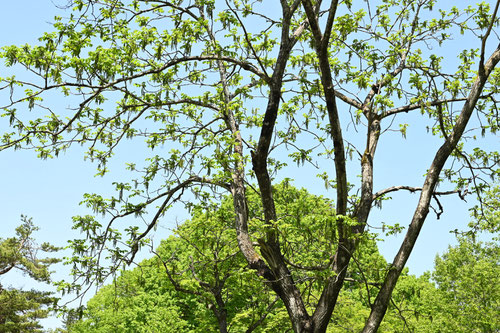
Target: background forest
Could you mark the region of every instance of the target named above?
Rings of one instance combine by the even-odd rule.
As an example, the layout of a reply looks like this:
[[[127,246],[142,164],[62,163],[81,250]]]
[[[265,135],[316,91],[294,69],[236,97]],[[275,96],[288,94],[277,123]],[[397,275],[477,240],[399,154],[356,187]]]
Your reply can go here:
[[[292,330],[283,303],[247,268],[235,242],[230,198],[226,197],[220,204],[213,203],[192,213],[192,218],[179,226],[174,235],[162,241],[157,249],[150,249],[154,257],[141,261],[136,268],[122,271],[113,282],[101,288],[82,309],[66,312],[64,329],[54,330],[58,332],[284,332]],[[497,238],[485,243],[475,240],[474,234],[458,235],[458,244],[436,258],[434,269],[418,277],[404,272],[393,294],[387,314],[380,328],[380,332],[497,332],[500,328],[498,313],[500,306],[500,249]],[[364,241],[353,257],[356,263],[347,274],[345,287],[337,308],[327,332],[358,332],[363,326],[388,264],[377,250],[375,233],[372,237]],[[331,202],[323,197],[317,197],[284,183],[276,189],[277,210],[287,216],[283,222],[288,225],[288,239],[294,243],[305,243],[304,231],[321,236],[324,220],[331,216]],[[0,332],[13,332],[42,331],[39,320],[48,316],[50,308],[57,299],[44,292],[5,289],[1,295]],[[29,263],[30,252],[36,246],[31,238],[28,245],[23,246],[33,230],[32,221],[26,220],[18,230],[18,237],[2,241],[2,274],[12,267],[23,269],[36,279],[48,280],[47,267],[56,260]],[[313,285],[322,279],[319,272],[313,275],[298,271],[296,279],[305,281],[309,300],[314,304],[318,296],[318,288]],[[485,203],[497,211],[489,217],[489,223],[498,225],[498,200]],[[249,199],[254,213],[259,211],[258,198],[254,196]],[[305,258],[295,266],[306,266],[312,258]],[[255,228],[262,228],[262,223],[256,220]],[[24,249],[15,254],[20,245]]]
[[[288,332],[292,331],[283,303],[248,270],[234,240],[230,198],[226,198],[220,206],[216,205],[204,211],[198,211],[176,231],[176,235],[164,240],[154,253],[155,257],[141,262],[137,268],[123,272],[115,282],[102,288],[88,303],[82,319],[71,324],[69,332]],[[482,243],[465,236],[459,236],[458,244],[436,258],[434,270],[417,278],[404,272],[393,294],[388,311],[379,332],[497,332],[500,328],[498,310],[500,306],[500,249],[497,243]],[[353,256],[355,263],[347,274],[345,289],[341,295],[327,332],[359,332],[363,326],[388,264],[378,252],[374,239],[366,239]],[[331,203],[324,198],[311,195],[305,191],[282,185],[276,191],[277,210],[287,215],[283,223],[288,225],[287,235],[290,242],[308,244],[304,232],[321,235],[325,217],[331,214]],[[320,272],[308,273],[297,270],[295,279],[304,282],[308,301],[313,305],[317,302],[319,290],[316,284],[323,279]],[[311,265],[311,258],[304,258],[296,267]],[[252,197],[250,202],[254,209],[258,206],[258,197]]]

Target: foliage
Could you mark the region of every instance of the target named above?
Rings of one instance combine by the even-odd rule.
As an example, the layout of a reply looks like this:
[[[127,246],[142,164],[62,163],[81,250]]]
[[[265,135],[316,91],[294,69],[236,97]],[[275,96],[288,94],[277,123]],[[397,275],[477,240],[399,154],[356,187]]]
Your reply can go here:
[[[449,247],[443,255],[436,257],[434,270],[417,278],[412,276],[402,276],[393,294],[393,312],[395,317],[404,318],[404,321],[395,322],[389,331],[404,331],[428,333],[437,332],[448,333],[455,332],[497,332],[500,326],[497,314],[500,306],[500,295],[498,286],[500,252],[498,243],[484,243],[475,241],[472,237],[459,236],[457,245]]]
[[[156,256],[140,263],[138,267],[130,271],[123,271],[113,284],[103,287],[88,303],[82,319],[70,326],[70,332],[148,332],[161,328],[163,332],[187,331],[192,332],[214,332],[219,328],[214,308],[215,299],[204,285],[209,279],[214,279],[217,271],[202,265],[203,260],[195,260],[191,255],[200,254],[199,247],[179,236],[173,236],[163,242],[155,252]],[[417,277],[404,272],[392,296],[391,305],[380,327],[381,332],[414,332],[418,333],[447,332],[495,332],[500,325],[497,316],[500,298],[497,285],[499,265],[498,244],[474,242],[471,238],[460,238],[459,244],[449,248],[447,252],[437,257],[434,271]],[[286,310],[280,302],[266,309],[265,318],[258,326],[251,325],[251,318],[259,318],[265,306],[273,297],[251,273],[242,269],[244,258],[232,262],[237,266],[228,271],[228,277],[224,285],[224,306],[228,314],[228,332],[252,332],[247,327],[255,327],[254,332],[283,332],[290,328],[285,324]],[[370,310],[365,281],[348,278],[345,289],[338,301],[337,309],[328,328],[329,333],[356,332],[362,329]],[[212,226],[204,229],[202,224],[191,224],[194,219],[181,226],[190,229],[204,230],[209,234]],[[376,289],[383,279],[366,281]],[[174,260],[176,265],[176,271],[166,270],[164,264],[173,265]],[[217,258],[216,252],[206,248],[203,253]],[[213,238],[205,243],[215,246],[219,238]],[[373,264],[372,260],[359,260],[365,265]],[[173,280],[167,276],[167,272],[175,276]],[[229,244],[222,242],[224,247],[230,248]],[[205,292],[196,294],[187,290]],[[174,322],[165,326],[165,320]],[[204,263],[215,262],[212,258]],[[177,254],[186,254],[179,258]],[[183,286],[177,290],[176,285]],[[312,298],[318,296],[311,293]],[[236,250],[234,243],[232,249]]]
[[[141,141],[149,149],[145,165],[133,159],[127,167],[134,174],[128,182],[115,182],[116,195],[106,198],[99,194],[85,194],[83,203],[97,215],[75,216],[74,225],[85,237],[70,241],[74,254],[70,259],[76,281],[60,286],[67,291],[78,290],[84,285],[102,283],[126,264],[132,263],[138,250],[148,243],[148,236],[175,202],[195,211],[231,193],[233,237],[248,266],[281,299],[295,332],[326,332],[349,273],[355,274],[355,254],[363,242],[371,238],[368,221],[372,208],[386,200],[389,193],[400,191],[421,192],[398,254],[386,270],[365,273],[370,276],[381,274],[382,284],[372,291],[374,298],[363,332],[375,332],[381,325],[397,283],[433,202],[438,218],[443,210],[439,196],[474,194],[480,203],[498,175],[498,154],[483,143],[498,131],[498,108],[500,47],[491,47],[491,37],[497,35],[499,1],[460,8],[436,0],[331,1],[295,0],[269,5],[259,1],[167,1],[72,0],[69,18],[55,17],[54,32],[42,34],[37,45],[6,46],[1,54],[7,67],[27,68],[24,75],[1,78],[3,92],[8,95],[2,114],[12,128],[2,135],[0,149],[34,148],[41,158],[54,157],[74,145],[84,145],[87,159],[97,162],[98,174],[106,174],[109,159],[127,143],[139,145]],[[375,153],[383,135],[398,130],[405,139],[411,126],[423,127],[442,144],[437,150],[427,152],[430,161],[420,187],[397,184],[374,192],[374,168],[379,163]],[[316,172],[335,199],[335,209],[309,220],[302,216],[314,203],[298,203],[280,212],[279,202],[287,196],[273,190],[291,171],[298,176]],[[148,221],[145,227],[133,225],[121,228],[117,221],[134,216]],[[449,56],[454,36],[472,41],[464,49]],[[249,197],[257,194],[263,211],[257,215],[253,212]],[[289,238],[305,226],[310,231],[301,243]],[[61,110],[50,102],[63,96],[71,107]]]
[[[499,209],[498,184],[486,192],[484,197],[480,204],[471,209],[473,220],[469,225],[471,229],[466,232],[456,233],[458,244],[454,246],[449,246],[447,252],[435,258],[435,267],[432,273],[432,280],[437,284],[437,291],[424,297],[428,313],[432,319],[432,325],[428,325],[428,332],[495,332],[500,330],[500,322],[497,315],[500,310],[500,247],[498,236],[490,236],[496,235],[500,225],[498,217]],[[492,241],[484,242],[476,240],[490,237]]]
[[[134,332],[156,324],[152,318],[161,309],[167,308],[175,313],[169,315],[178,323],[184,323],[183,329],[192,332],[205,332],[209,331],[266,332],[285,331],[290,328],[286,320],[286,310],[269,288],[265,287],[257,276],[246,268],[247,264],[239,251],[232,225],[234,219],[231,198],[226,196],[221,203],[207,202],[204,206],[193,209],[191,219],[178,226],[174,235],[162,241],[153,258],[142,262],[134,270],[123,272],[113,285],[104,287],[88,304],[83,320],[71,328],[76,332],[91,332],[108,329],[119,330]],[[313,196],[304,190],[298,190],[286,182],[277,186],[275,190],[279,210],[290,241],[305,246],[309,243],[314,244],[323,231],[317,229],[324,216],[332,215],[331,203],[325,198]],[[261,204],[257,195],[249,195],[249,205],[254,228],[263,229]],[[306,288],[313,289],[307,282],[312,280],[296,269],[297,281]],[[310,264],[318,260],[311,255],[304,259],[293,257],[299,265]],[[176,326],[166,326],[162,331],[169,332],[179,331]],[[150,315],[136,319],[136,315],[143,311]],[[315,247],[308,249],[312,255],[315,251]],[[107,323],[111,319],[116,326]],[[157,320],[162,321],[162,316],[158,315]],[[156,297],[164,301],[155,301]]]
[[[50,275],[49,266],[61,260],[55,258],[39,258],[38,252],[41,251],[49,253],[59,249],[47,243],[38,246],[32,236],[33,232],[38,229],[31,220],[22,215],[23,224],[16,228],[16,237],[0,239],[0,275],[6,274],[13,269],[17,269],[37,281],[50,282]],[[57,299],[53,297],[51,292],[46,292],[34,290],[25,291],[12,288],[4,288],[0,283],[0,332],[42,332],[39,320],[47,317],[49,313],[48,308],[55,303]]]
[[[35,290],[26,291],[12,288],[3,289],[0,290],[0,332],[10,333],[35,332],[43,332],[42,327],[39,322],[40,319],[47,318],[49,313],[48,307],[54,304],[57,299],[53,297],[51,292],[43,292]]]
[[[158,274],[152,274],[154,266],[149,266],[145,262],[143,267],[123,274],[114,284],[101,288],[98,294],[87,303],[86,321],[78,321],[70,326],[70,332],[183,332],[191,331],[191,327],[186,319],[181,314],[181,307],[189,309],[191,305],[196,306],[187,299],[183,299],[180,295],[172,296],[172,290],[165,287],[164,281],[159,280]]]
[[[437,284],[442,308],[440,312],[443,322],[447,323],[448,330],[445,332],[495,332],[500,330],[500,320],[497,315],[500,310],[500,247],[498,243],[486,243],[478,242],[463,237],[458,239],[458,245],[454,247],[449,247],[448,251],[441,256],[436,257],[435,270],[432,275]]]
[[[480,203],[480,204],[473,207],[472,212],[473,221],[468,225],[471,229],[468,235],[471,236],[479,232],[488,232],[494,234],[498,234],[500,231],[500,185],[493,186],[484,193],[484,197]]]
[[[284,332],[291,328],[286,321],[286,309],[249,269],[237,246],[231,225],[234,219],[230,197],[225,197],[221,203],[206,203],[204,210],[198,207],[192,213],[192,218],[179,226],[174,235],[163,241],[154,252],[155,257],[143,261],[133,270],[125,271],[111,284],[104,287],[89,301],[81,319],[70,327],[70,332],[140,332],[149,330],[167,332],[187,331],[192,332]],[[328,332],[333,333],[362,329],[378,287],[382,282],[387,263],[379,253],[373,239],[365,239],[354,256],[356,263],[347,274],[346,287],[338,302],[338,308],[332,319]],[[331,203],[326,198],[314,196],[285,182],[274,188],[282,223],[286,226],[288,241],[306,246],[309,242],[317,244],[323,233],[318,227],[324,224],[321,217],[332,213]],[[421,292],[433,293],[435,289],[427,276],[418,279],[405,273],[400,287],[395,291],[393,305],[381,326],[386,331],[405,331],[409,326],[415,330],[422,321],[421,298]],[[313,285],[324,279],[310,274],[304,267],[311,264],[312,253],[317,249],[310,247],[311,254],[293,258],[295,279],[313,306],[321,290]],[[248,199],[254,228],[263,228],[262,208],[257,195],[249,195]],[[175,325],[165,323],[166,317],[168,322],[173,321]]]

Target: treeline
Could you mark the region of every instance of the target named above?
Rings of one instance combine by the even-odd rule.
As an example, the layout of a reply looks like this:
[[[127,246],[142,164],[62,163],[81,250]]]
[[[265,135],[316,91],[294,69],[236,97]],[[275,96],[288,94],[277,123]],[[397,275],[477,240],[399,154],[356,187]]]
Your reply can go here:
[[[230,198],[225,198],[221,204],[207,203],[204,209],[194,209],[191,219],[182,225],[154,251],[154,257],[143,261],[134,269],[125,271],[112,283],[104,287],[89,301],[81,319],[73,322],[68,332],[292,332],[285,305],[276,296],[247,265],[237,247]],[[436,258],[434,271],[417,277],[405,271],[393,294],[390,305],[379,332],[498,332],[500,325],[498,314],[500,307],[500,249],[497,243],[476,242],[472,236],[458,236],[458,244]],[[328,265],[330,252],[322,250],[335,238],[335,215],[328,200],[282,184],[275,193],[277,208],[280,213],[279,229],[283,234],[283,252],[287,254],[294,278],[311,307],[316,304],[322,286],[330,273],[321,269],[321,265]],[[362,330],[380,285],[390,266],[378,251],[374,233],[361,239],[346,278],[346,285],[340,296],[327,332],[358,332]],[[265,228],[261,221],[257,196],[249,196],[254,233],[265,232]]]

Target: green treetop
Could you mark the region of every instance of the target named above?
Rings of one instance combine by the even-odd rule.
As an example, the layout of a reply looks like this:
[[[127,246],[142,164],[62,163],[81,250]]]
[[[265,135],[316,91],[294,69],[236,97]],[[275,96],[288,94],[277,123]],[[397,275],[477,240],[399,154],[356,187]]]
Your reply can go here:
[[[61,260],[55,258],[39,258],[39,251],[50,253],[59,249],[47,243],[41,245],[37,245],[31,234],[38,229],[31,220],[23,216],[22,219],[23,223],[16,229],[16,236],[4,239],[0,239],[0,276],[8,273],[14,269],[22,272],[37,281],[50,282],[50,275],[49,266]],[[0,284],[0,332],[42,332],[39,320],[48,316],[48,307],[53,304],[57,299],[53,297],[51,292],[45,292],[34,290],[25,291],[9,287],[5,287]]]

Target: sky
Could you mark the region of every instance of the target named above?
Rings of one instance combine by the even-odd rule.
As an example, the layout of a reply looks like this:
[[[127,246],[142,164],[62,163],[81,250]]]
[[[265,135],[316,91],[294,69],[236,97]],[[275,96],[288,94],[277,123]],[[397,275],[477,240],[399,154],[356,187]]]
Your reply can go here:
[[[58,246],[65,246],[67,240],[79,236],[71,227],[71,216],[90,213],[79,204],[83,193],[111,193],[112,187],[111,182],[117,178],[126,178],[127,174],[123,172],[123,163],[127,161],[120,153],[126,155],[127,149],[119,150],[110,166],[111,175],[104,177],[95,177],[96,166],[83,159],[83,149],[75,148],[53,160],[38,160],[33,151],[0,151],[0,208],[2,212],[0,219],[0,238],[13,236],[15,227],[20,223],[21,214],[31,217],[41,229],[34,235],[39,242],[48,241]],[[380,163],[375,165],[375,191],[394,185],[421,186],[424,174],[441,142],[438,138],[427,135],[424,127],[410,126],[406,140],[401,140],[401,133],[388,133],[382,137],[376,156]],[[454,235],[449,233],[450,230],[465,228],[470,219],[468,209],[473,202],[465,204],[456,197],[440,198],[445,210],[439,221],[430,213],[407,265],[411,273],[419,275],[432,269],[436,254],[443,253],[449,245],[455,243]],[[34,43],[42,32],[52,30],[49,23],[56,14],[62,15],[53,2],[45,0],[4,1],[0,15],[0,45]],[[393,200],[385,203],[383,211],[374,210],[368,223],[375,225],[381,221],[408,225],[418,200],[418,195],[405,192],[392,195]],[[39,285],[22,275],[0,276],[1,284],[27,289],[36,288],[51,290],[48,286]],[[188,217],[187,212],[177,209],[167,216],[158,232],[157,239],[167,236],[169,228]],[[295,179],[295,185],[307,187],[313,192],[327,195],[319,180],[307,178],[290,171],[290,177]],[[402,239],[401,235],[379,243],[380,251],[391,262]],[[63,279],[69,268],[58,265],[54,280]],[[58,321],[49,321],[48,326],[56,325]],[[0,130],[4,131],[4,122],[0,122]],[[454,56],[455,50],[449,49],[450,56]],[[139,159],[142,153],[134,151]]]

